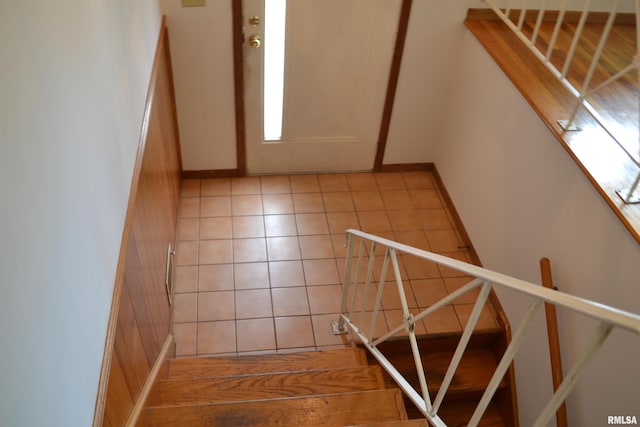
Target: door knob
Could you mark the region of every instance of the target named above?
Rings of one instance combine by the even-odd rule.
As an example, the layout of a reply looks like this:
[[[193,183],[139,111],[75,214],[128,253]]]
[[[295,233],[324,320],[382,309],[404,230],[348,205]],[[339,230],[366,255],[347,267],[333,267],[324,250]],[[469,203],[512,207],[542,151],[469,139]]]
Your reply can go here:
[[[259,48],[261,45],[261,39],[260,35],[256,34],[254,34],[249,37],[249,42],[252,48]]]

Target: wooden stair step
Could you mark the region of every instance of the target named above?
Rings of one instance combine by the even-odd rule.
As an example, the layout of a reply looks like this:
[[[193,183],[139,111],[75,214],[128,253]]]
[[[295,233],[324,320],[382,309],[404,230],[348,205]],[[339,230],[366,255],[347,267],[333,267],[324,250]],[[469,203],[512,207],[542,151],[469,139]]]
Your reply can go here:
[[[186,404],[201,404],[219,402],[258,400],[302,396],[322,395],[358,391],[374,390],[384,388],[384,382],[381,369],[376,366],[361,367],[269,374],[216,378],[173,380],[157,381],[147,401],[146,405],[150,407]]]
[[[467,425],[477,405],[477,402],[454,402],[456,403],[446,404],[439,409],[439,414],[448,427],[462,427]],[[507,425],[502,417],[500,409],[495,403],[491,403],[487,408],[479,424],[482,427],[503,427]]]
[[[468,348],[465,353],[455,373],[448,390],[447,397],[457,393],[474,394],[483,392],[490,380],[497,366],[497,362],[491,349],[484,348]],[[421,356],[430,392],[435,393],[439,390],[451,360],[453,352],[426,352],[422,351]],[[385,354],[402,375],[416,388],[419,384],[411,351],[399,354]],[[388,384],[395,384],[389,377],[385,376]],[[499,388],[505,387],[504,379],[500,384]]]
[[[378,423],[378,422],[362,424],[354,425],[348,427],[429,427],[428,421],[425,419],[414,419],[412,420],[395,421],[383,422]]]
[[[169,379],[180,379],[245,375],[302,371],[348,367],[367,366],[365,350],[352,348],[310,352],[229,357],[174,359],[170,360]]]
[[[343,426],[378,421],[406,420],[407,416],[402,400],[401,392],[397,389],[379,390],[311,397],[300,397],[246,402],[152,408],[148,409],[146,420],[148,425],[156,427],[177,426],[203,427],[208,426],[228,427],[251,426],[259,426],[264,427],[289,425],[294,426]]]

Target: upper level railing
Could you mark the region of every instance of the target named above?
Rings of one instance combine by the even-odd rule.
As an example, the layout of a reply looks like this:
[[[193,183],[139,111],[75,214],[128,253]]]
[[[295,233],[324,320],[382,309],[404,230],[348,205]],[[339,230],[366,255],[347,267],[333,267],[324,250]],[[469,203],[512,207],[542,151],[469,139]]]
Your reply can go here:
[[[509,289],[531,297],[532,303],[514,334],[467,426],[478,425],[502,379],[523,342],[528,330],[545,302],[596,319],[598,324],[587,346],[577,358],[567,373],[565,379],[540,414],[534,426],[538,427],[545,426],[574,387],[588,363],[604,344],[611,331],[616,328],[626,330],[640,338],[640,316],[546,288],[476,266],[392,241],[356,230],[347,230],[347,252],[340,320],[333,323],[334,333],[353,332],[396,382],[433,426],[447,426],[438,413],[460,363],[490,292],[495,287]],[[480,288],[475,304],[436,396],[432,399],[427,386],[430,379],[425,375],[415,329],[415,324],[423,318],[428,326],[430,315],[471,291]],[[400,254],[405,254],[461,272],[474,278],[465,285],[420,312],[410,310],[405,292],[398,258]],[[401,333],[408,333],[417,375],[419,379],[420,391],[412,387],[408,382],[379,350],[376,346]],[[390,286],[386,274],[391,267],[403,314],[403,322],[398,325],[389,325],[390,331],[380,336],[375,335],[385,285]],[[375,258],[381,247],[384,251],[384,260],[375,277],[379,277],[371,321],[364,322],[368,294],[375,288],[374,279]]]
[[[512,30],[551,72],[576,98],[575,106],[569,117],[558,119],[558,123],[566,130],[576,130],[574,123],[579,109],[584,108],[624,151],[636,168],[637,178],[628,184],[628,188],[617,191],[620,197],[627,203],[640,202],[640,195],[636,193],[640,180],[640,124],[638,108],[639,99],[635,100],[634,111],[608,112],[590,100],[597,96],[607,96],[605,92],[625,80],[622,86],[628,86],[629,77],[633,79],[636,88],[634,97],[638,98],[638,77],[631,75],[640,69],[640,55],[637,50],[640,45],[640,33],[636,30],[634,51],[629,53],[627,62],[615,68],[602,65],[602,60],[607,48],[612,29],[619,19],[640,29],[640,0],[611,0],[607,1],[585,0],[484,0],[501,20]],[[591,60],[584,73],[580,72],[581,82],[572,77],[572,67],[583,67],[575,61],[578,52],[585,49],[586,44],[591,55]],[[598,40],[585,37],[585,26],[595,18],[603,27]],[[607,118],[616,115],[626,122],[621,127],[634,126],[634,132],[621,131],[619,125],[614,125]],[[564,53],[566,41],[559,42],[567,32],[571,34],[565,55],[556,55],[560,44]],[[601,75],[604,69],[608,76],[596,79],[596,75]],[[542,31],[551,24],[550,32]]]

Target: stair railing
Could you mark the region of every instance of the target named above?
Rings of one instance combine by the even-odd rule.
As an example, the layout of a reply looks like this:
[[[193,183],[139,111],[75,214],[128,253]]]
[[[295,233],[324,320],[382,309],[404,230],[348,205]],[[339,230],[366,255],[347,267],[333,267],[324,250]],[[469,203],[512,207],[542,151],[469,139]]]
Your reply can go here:
[[[596,86],[591,88],[593,78],[603,54],[612,28],[620,12],[635,13],[636,33],[636,49],[640,49],[640,0],[611,0],[609,10],[603,11],[595,9],[591,0],[490,0],[484,0],[494,12],[524,43],[529,49],[576,98],[576,103],[568,119],[558,120],[559,126],[568,131],[580,129],[573,125],[578,111],[582,106],[593,117],[598,124],[624,152],[638,169],[638,176],[628,189],[616,191],[626,203],[640,203],[640,196],[634,196],[640,182],[640,134],[636,149],[632,149],[620,139],[587,99],[600,92],[632,71],[640,69],[640,52],[636,51],[632,61],[621,70],[617,70],[607,79]],[[580,87],[576,88],[568,79],[572,62],[580,45],[584,27],[587,22],[589,14],[597,12],[605,22],[604,29],[599,39],[586,75]],[[569,49],[562,65],[553,63],[552,57],[562,27],[568,28],[573,27],[565,24],[576,24]],[[545,49],[538,42],[543,21],[555,21],[553,31]],[[526,21],[535,21],[532,31],[524,31]],[[581,1],[583,6],[580,10],[576,7]],[[636,87],[640,87],[640,82],[636,82]],[[636,124],[640,127],[637,116]],[[569,10],[570,5],[574,10]]]
[[[332,324],[335,334],[352,332],[378,361],[433,426],[447,426],[438,413],[479,318],[492,289],[496,287],[509,289],[531,297],[532,303],[509,343],[467,426],[477,426],[513,360],[537,314],[546,302],[596,319],[598,323],[589,343],[569,370],[564,380],[548,402],[533,427],[545,427],[574,387],[588,363],[600,349],[613,329],[620,328],[640,336],[640,316],[543,287],[483,268],[356,230],[351,229],[347,232],[347,249],[340,319]],[[480,289],[474,306],[435,398],[430,397],[428,386],[429,378],[425,375],[415,329],[417,322],[424,319],[427,325],[430,315],[478,287]],[[474,278],[465,285],[418,313],[412,313],[408,305],[399,262],[402,256],[412,256],[437,265],[459,271]],[[419,392],[410,384],[376,346],[403,332],[407,332],[420,386]],[[402,307],[403,323],[393,327],[389,325],[389,332],[376,337],[376,324],[379,320],[383,293],[389,268],[391,268]],[[378,277],[376,297],[370,322],[364,322],[367,305],[367,295],[375,289],[374,269]],[[379,271],[374,268],[379,248],[384,248],[384,259]],[[365,263],[364,278],[360,278]],[[360,286],[363,293],[358,293]]]

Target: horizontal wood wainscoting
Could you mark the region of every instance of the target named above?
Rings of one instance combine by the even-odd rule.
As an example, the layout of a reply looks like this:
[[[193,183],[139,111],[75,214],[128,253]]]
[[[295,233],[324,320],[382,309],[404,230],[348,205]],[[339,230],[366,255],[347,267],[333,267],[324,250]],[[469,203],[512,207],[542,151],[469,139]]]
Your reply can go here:
[[[116,280],[94,420],[94,426],[122,426],[135,417],[134,409],[139,399],[144,400],[143,390],[149,387],[167,353],[172,354],[170,330],[170,308],[165,287],[165,271],[168,243],[174,247],[181,174],[181,164],[169,47],[166,27],[163,21],[158,43],[150,84],[125,225]]]

